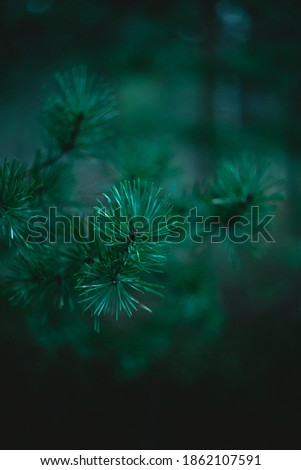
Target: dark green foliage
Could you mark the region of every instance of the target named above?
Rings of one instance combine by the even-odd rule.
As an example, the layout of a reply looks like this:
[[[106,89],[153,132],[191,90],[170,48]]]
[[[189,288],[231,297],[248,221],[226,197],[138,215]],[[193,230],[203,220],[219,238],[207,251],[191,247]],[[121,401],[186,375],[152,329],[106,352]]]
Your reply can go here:
[[[56,204],[60,207],[71,203],[74,185],[74,180],[70,163],[57,160],[53,161],[50,165],[45,165],[44,163],[52,160],[52,156],[43,157],[40,151],[36,151],[36,157],[31,170],[31,174],[37,187],[34,193],[37,206],[46,208],[50,205]]]
[[[256,232],[258,226],[256,219],[262,220],[265,216],[274,216],[281,201],[285,198],[284,187],[285,180],[282,170],[276,169],[269,160],[254,155],[250,153],[244,153],[242,157],[236,160],[222,160],[218,165],[213,183],[208,189],[204,196],[204,201],[207,205],[210,214],[219,218],[219,224],[216,225],[216,229],[222,227],[226,228],[228,234],[233,234],[235,221],[241,217],[241,220],[250,222],[250,226],[246,229],[246,226],[238,223],[235,228],[235,235],[239,238],[247,230],[251,240],[242,244],[243,248],[249,250],[254,256],[259,257],[263,254],[266,244],[261,243],[263,240],[258,236],[259,243],[253,241],[257,239]],[[235,256],[235,252],[239,244],[227,239],[225,245],[230,250],[231,256]],[[259,209],[255,211],[254,208]]]
[[[155,188],[153,184],[142,182],[139,179],[132,182],[126,181],[112,188],[109,194],[103,194],[104,202],[98,201],[98,206],[95,207],[98,218],[98,231],[103,241],[107,244],[123,244],[128,246],[128,251],[135,249],[139,260],[139,245],[152,247],[157,243],[164,241],[169,233],[170,227],[169,219],[171,216],[172,206],[170,202],[170,196],[163,194],[162,188]]]
[[[3,48],[2,58],[0,124],[2,164],[5,156],[19,158],[28,179],[34,179],[33,198],[28,208],[47,216],[49,206],[56,206],[58,217],[81,215],[81,234],[88,228],[87,216],[94,215],[98,198],[106,208],[110,207],[102,193],[112,198],[110,188],[126,181],[144,180],[170,194],[174,215],[187,216],[195,206],[200,217],[221,216],[221,224],[211,224],[212,233],[204,233],[202,224],[197,228],[204,241],[197,243],[189,238],[179,243],[154,243],[151,249],[139,242],[106,246],[98,237],[94,244],[92,226],[89,242],[63,244],[62,222],[50,256],[37,256],[38,251],[0,229],[0,341],[1,351],[2,445],[30,448],[55,448],[63,443],[75,448],[112,445],[112,440],[125,448],[192,448],[201,444],[223,448],[247,443],[253,447],[299,445],[297,429],[300,420],[301,284],[301,111],[300,0],[285,1],[231,0],[194,0],[121,2],[92,0],[28,0],[1,2],[0,17]],[[43,141],[37,141],[36,114],[41,85],[46,84],[51,94],[61,93],[50,75],[58,66],[61,72],[78,63],[85,63],[90,70],[113,79],[119,116],[107,122],[104,138],[95,143],[95,134],[82,145],[81,108],[69,119],[65,111],[45,119],[40,113]],[[276,243],[235,243],[228,238],[232,231],[231,217],[250,217],[252,200],[260,209],[260,220],[266,214],[276,215],[267,227]],[[131,270],[131,280],[145,281],[164,296],[134,290],[121,276],[124,292],[154,312],[150,313],[135,302],[131,319],[125,309],[118,311],[117,285],[107,285],[108,265]],[[37,291],[25,288],[23,273],[10,269],[24,259],[49,272],[50,296],[45,282],[39,283]],[[65,271],[63,301],[52,274]],[[277,193],[284,193],[276,181],[283,173],[286,178],[287,201],[278,200]],[[222,227],[228,235],[224,243],[210,243]],[[41,148],[35,174],[31,165],[36,147]],[[32,14],[31,4],[48,5],[41,14]],[[22,292],[15,305],[8,303],[17,289]],[[107,297],[111,297],[98,316],[94,312]],[[265,158],[270,159],[265,178],[261,178]],[[241,161],[243,151],[259,156]],[[99,431],[93,433],[91,422],[101,423]],[[76,221],[71,221],[72,229],[80,240]],[[234,230],[240,236],[244,227],[238,225]],[[89,309],[89,295],[96,299]],[[178,227],[171,226],[172,236]]]
[[[139,234],[130,219],[129,224],[122,226],[122,232],[126,237],[125,245],[120,246],[119,242],[109,246],[98,238],[94,242],[75,243],[71,246],[62,242],[62,229],[58,232],[55,244],[49,244],[47,240],[41,245],[32,246],[13,263],[6,284],[11,301],[34,310],[58,311],[67,305],[72,308],[73,302],[72,285],[77,273],[77,287],[84,298],[86,309],[92,308],[96,328],[99,329],[99,315],[110,314],[118,318],[120,311],[125,311],[129,317],[139,307],[149,310],[133,294],[158,293],[158,286],[143,279],[142,275],[151,270],[158,270],[158,266],[166,259],[158,247],[158,241],[168,233],[167,228],[162,228],[155,222],[149,235],[159,238],[155,247],[152,240],[137,250]],[[74,154],[91,153],[91,149],[105,138],[109,129],[106,124],[115,116],[113,97],[110,89],[101,84],[100,91],[96,87],[97,83],[95,77],[88,78],[84,68],[77,68],[68,73],[56,76],[58,91],[48,96],[44,104],[42,120],[47,136],[46,145],[48,149],[46,156],[38,151],[32,167],[27,173],[20,171],[20,164],[14,163],[11,169],[6,161],[2,173],[3,233],[9,232],[11,238],[21,236],[16,222],[27,221],[32,212],[31,205],[40,208],[39,216],[49,205],[54,204],[64,207],[70,202],[71,186],[71,177],[70,166],[60,159],[65,154]],[[171,207],[167,196],[162,196],[161,190],[139,181],[131,183],[126,182],[121,184],[119,189],[112,188],[112,199],[105,194],[106,201],[111,205],[110,219],[116,221],[114,209],[121,204],[123,213],[128,217],[144,216],[152,223],[157,216],[169,215]],[[104,225],[102,220],[100,225],[93,227],[94,236],[103,233]],[[104,216],[104,206],[100,203],[96,214]],[[51,232],[55,228],[49,223]],[[81,229],[85,228],[81,221]]]
[[[217,169],[215,179],[209,192],[210,202],[217,207],[217,212],[221,211],[223,222],[227,222],[232,215],[249,215],[251,206],[259,206],[267,213],[274,213],[277,207],[278,203],[284,199],[284,177],[279,176],[279,169],[276,177],[276,172],[271,163],[266,159],[257,157],[252,154],[245,154],[237,161],[224,160],[220,162]]]
[[[130,317],[139,308],[151,311],[135,296],[148,293],[159,294],[160,286],[146,280],[145,276],[152,271],[158,271],[166,259],[162,252],[170,227],[168,221],[161,225],[163,217],[170,217],[171,207],[168,196],[164,196],[161,189],[155,189],[153,185],[136,180],[131,183],[126,181],[111,189],[110,195],[104,193],[105,205],[100,202],[96,209],[98,218],[95,228],[96,242],[86,244],[85,266],[78,274],[78,288],[83,296],[86,310],[92,309],[92,313],[95,319],[95,327],[99,330],[99,316],[107,314],[115,315],[116,320],[122,310]]]
[[[43,315],[51,313],[52,310],[65,307],[73,308],[72,282],[74,274],[74,267],[68,258],[64,256],[65,247],[59,244],[54,245],[46,244],[42,244],[30,249],[25,255],[19,254],[18,258],[11,264],[11,272],[7,277],[6,286],[10,299],[13,303],[27,307]]]
[[[139,301],[139,294],[150,293],[160,295],[160,286],[148,282],[144,279],[137,263],[132,262],[119,247],[107,247],[98,242],[95,247],[99,254],[92,259],[87,257],[85,265],[78,273],[78,288],[83,299],[85,310],[91,309],[96,330],[99,331],[99,326],[100,316],[108,314],[114,316],[117,320],[122,310],[130,317],[140,308],[150,311],[152,311]]]
[[[27,222],[34,212],[33,207],[33,199],[35,186],[33,181],[22,167],[18,161],[14,160],[11,165],[6,158],[4,162],[0,167],[0,218],[1,236],[6,240],[12,241],[14,238],[19,242],[25,242],[24,236],[26,232]]]
[[[45,98],[42,113],[40,118],[43,132],[43,136],[46,147],[60,154],[68,153],[77,156],[96,156],[98,147],[111,133],[110,121],[116,116],[114,96],[111,89],[102,81],[95,76],[88,76],[86,67],[77,67],[68,72],[56,74],[55,78],[56,90]]]
[[[58,229],[55,219],[46,224],[48,238],[42,243],[29,245],[26,250],[18,250],[18,255],[11,264],[5,283],[7,293],[12,302],[46,318],[61,318],[61,323],[65,325],[66,311],[75,312],[78,304],[91,314],[95,328],[99,332],[101,317],[112,316],[117,320],[123,313],[130,318],[139,311],[152,312],[147,305],[152,294],[162,296],[162,286],[158,280],[158,273],[162,273],[173,238],[169,237],[176,228],[175,216],[187,216],[195,206],[204,217],[211,215],[219,217],[219,227],[226,227],[230,232],[232,216],[252,217],[251,207],[255,205],[261,208],[263,214],[274,214],[278,203],[283,198],[282,181],[274,177],[269,164],[248,154],[236,161],[222,161],[218,166],[214,180],[204,192],[197,183],[192,190],[176,190],[174,196],[176,210],[174,214],[170,195],[156,184],[167,181],[173,171],[173,152],[168,141],[141,140],[117,143],[111,157],[112,172],[126,178],[103,193],[96,206],[93,220],[87,218],[91,208],[78,215],[75,211],[81,204],[74,196],[73,165],[70,156],[95,156],[99,146],[110,133],[110,122],[116,114],[113,96],[110,88],[88,75],[84,66],[56,76],[57,90],[45,98],[41,120],[44,131],[45,151],[38,150],[31,168],[24,170],[16,160],[12,165],[5,161],[0,174],[0,201],[2,232],[4,243],[15,239],[24,241],[28,220],[34,213],[40,217],[35,221],[43,225],[43,217],[53,205],[57,210],[56,215],[60,220]],[[170,306],[179,302],[184,313],[179,322],[191,321],[201,310],[207,319],[207,304],[212,305],[210,292],[204,271],[198,271],[202,261],[202,246],[192,246],[187,225],[184,239],[178,249],[178,259],[173,271],[178,272],[178,280],[174,279],[174,288],[169,288]],[[192,262],[193,257],[194,268],[190,275],[184,272],[180,260]],[[257,255],[260,250],[247,242],[245,247]],[[236,245],[227,239],[225,243],[233,251]],[[174,327],[173,321],[166,319],[165,324]],[[40,226],[32,223],[31,232]],[[214,299],[214,310],[220,311]],[[74,216],[79,216],[79,227]]]

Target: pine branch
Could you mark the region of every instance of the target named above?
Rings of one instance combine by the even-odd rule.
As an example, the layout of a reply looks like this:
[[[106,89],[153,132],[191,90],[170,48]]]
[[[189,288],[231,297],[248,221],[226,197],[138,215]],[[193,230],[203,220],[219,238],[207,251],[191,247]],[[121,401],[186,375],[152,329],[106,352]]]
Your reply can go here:
[[[18,161],[14,160],[11,165],[6,158],[0,169],[0,219],[1,235],[10,242],[15,239],[18,242],[26,242],[25,238],[27,223],[30,218],[35,212],[32,206],[36,187],[34,180],[31,178],[25,178],[23,169]]]
[[[36,245],[30,253],[20,254],[11,266],[10,273],[6,279],[6,289],[11,301],[17,305],[22,305],[23,307],[33,309],[42,314],[46,309],[49,313],[53,309],[62,308],[67,304],[69,308],[73,308],[74,297],[72,294],[72,276],[74,272],[74,264],[64,256],[65,245],[58,244],[52,245],[45,243]]]
[[[161,194],[161,189],[155,190],[153,186],[147,183],[142,183],[138,180],[131,183],[125,182],[111,189],[110,195],[104,194],[106,206],[99,201],[99,205],[95,208],[100,220],[94,227],[96,236],[95,243],[88,243],[84,248],[85,267],[80,270],[77,276],[78,282],[77,287],[81,292],[86,311],[92,309],[92,314],[96,321],[95,326],[99,330],[99,316],[108,314],[113,315],[117,319],[123,310],[130,318],[139,307],[149,311],[151,310],[139,301],[135,294],[142,294],[151,293],[159,295],[161,286],[152,283],[145,280],[145,275],[149,275],[153,271],[159,271],[159,267],[165,262],[164,247],[166,237],[170,230],[168,219],[162,226],[157,219],[161,219],[162,215],[168,217],[171,211],[169,197]],[[146,225],[137,229],[133,217],[143,219]],[[109,235],[106,231],[109,226]]]
[[[255,232],[257,224],[252,224],[254,216],[252,210],[254,207],[258,209],[261,219],[267,215],[275,215],[280,202],[284,200],[285,196],[284,187],[285,179],[282,173],[276,170],[270,161],[264,158],[260,158],[252,153],[244,153],[238,160],[222,160],[217,167],[215,177],[213,183],[205,193],[203,199],[206,204],[211,215],[219,217],[220,224],[215,226],[217,231],[221,227],[226,229],[228,233],[233,230],[233,225],[238,217],[244,217],[251,225],[252,235],[255,239]],[[241,246],[251,252],[254,256],[258,257],[262,256],[267,244],[255,243],[251,240]],[[230,252],[232,257],[234,256],[238,245],[230,241],[228,236],[225,245]],[[245,228],[238,224],[236,231],[238,237],[245,232]]]
[[[99,199],[98,204],[95,208],[97,213],[99,222],[97,226],[100,235],[105,243],[110,244],[128,244],[130,252],[132,247],[136,247],[138,256],[139,245],[146,247],[148,244],[151,248],[155,244],[165,240],[170,231],[169,217],[171,216],[172,208],[170,201],[170,195],[164,195],[162,188],[156,189],[153,184],[142,182],[139,179],[132,182],[126,181],[112,188],[109,194],[103,194],[104,200],[103,204]]]
[[[46,151],[37,151],[33,165],[25,171],[16,159],[11,165],[6,159],[0,169],[0,246],[5,247],[14,241],[17,255],[9,267],[10,272],[3,284],[12,302],[31,310],[48,314],[66,309],[74,312],[79,302],[91,315],[98,332],[102,315],[111,315],[117,320],[122,313],[130,317],[142,310],[152,311],[146,304],[150,295],[162,296],[162,285],[158,284],[156,277],[165,264],[169,246],[169,236],[175,228],[170,197],[152,183],[168,178],[171,169],[173,153],[168,143],[138,141],[118,144],[112,159],[120,176],[127,179],[115,185],[99,199],[95,208],[95,219],[86,223],[86,213],[82,215],[78,228],[74,219],[68,220],[73,237],[70,243],[65,241],[64,227],[56,228],[55,221],[49,221],[47,237],[56,235],[55,244],[47,240],[41,244],[29,245],[26,236],[29,228],[35,229],[29,222],[31,215],[39,215],[38,223],[52,204],[60,207],[60,215],[74,215],[68,206],[71,202],[73,183],[70,157],[98,156],[99,147],[111,133],[112,120],[116,115],[114,97],[110,88],[95,77],[88,77],[85,67],[80,67],[56,76],[56,90],[45,98],[41,120]],[[224,160],[218,165],[214,180],[204,192],[197,186],[189,193],[177,194],[177,209],[179,214],[186,215],[192,207],[198,207],[203,215],[219,216],[216,232],[223,227],[230,233],[233,227],[230,222],[237,216],[252,218],[252,205],[261,208],[261,216],[274,213],[283,197],[283,178],[275,177],[271,163],[247,154],[236,161]],[[257,244],[245,243],[245,247],[257,255],[261,252]],[[200,287],[190,279],[193,290]],[[225,243],[232,252],[234,243]],[[150,183],[141,178],[151,179]]]
[[[80,292],[85,311],[92,310],[92,315],[95,321],[95,328],[99,332],[99,320],[102,315],[113,315],[117,320],[121,312],[125,312],[130,318],[140,307],[150,312],[151,310],[140,302],[136,295],[148,293],[159,295],[161,287],[145,280],[141,277],[141,269],[134,263],[124,257],[124,252],[117,247],[106,247],[101,243],[95,243],[93,258],[87,256],[84,267],[77,273],[77,288]]]

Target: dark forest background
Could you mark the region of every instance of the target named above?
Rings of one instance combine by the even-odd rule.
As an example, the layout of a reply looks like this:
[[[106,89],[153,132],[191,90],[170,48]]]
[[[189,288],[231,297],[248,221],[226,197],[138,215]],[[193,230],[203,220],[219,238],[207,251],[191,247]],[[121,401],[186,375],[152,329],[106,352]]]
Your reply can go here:
[[[106,320],[100,335],[95,334],[88,320],[77,318],[71,330],[56,325],[42,329],[21,310],[10,306],[5,295],[1,293],[0,336],[0,398],[1,447],[38,449],[141,448],[298,448],[300,419],[301,313],[300,309],[301,223],[300,199],[301,127],[301,54],[300,2],[296,0],[171,0],[145,0],[126,2],[111,0],[0,0],[0,157],[18,157],[22,162],[31,161],[39,141],[36,117],[39,111],[41,91],[51,84],[53,73],[81,64],[105,77],[114,86],[120,115],[116,124],[116,133],[126,139],[168,137],[174,144],[176,165],[188,188],[210,176],[218,160],[250,150],[272,158],[287,176],[287,199],[279,214],[277,241],[260,260],[245,256],[236,269],[220,249],[209,256],[202,253],[192,261],[175,264],[172,256],[164,276],[166,297],[153,308],[154,314],[117,322]],[[78,194],[92,202],[111,183],[110,176],[94,163],[89,171],[80,161],[77,168]],[[173,190],[173,181],[166,184]]]

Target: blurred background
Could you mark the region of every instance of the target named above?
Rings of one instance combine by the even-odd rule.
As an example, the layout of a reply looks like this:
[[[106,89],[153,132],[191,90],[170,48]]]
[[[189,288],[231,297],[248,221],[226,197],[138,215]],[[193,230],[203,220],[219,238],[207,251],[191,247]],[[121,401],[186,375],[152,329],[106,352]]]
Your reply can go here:
[[[260,261],[244,254],[237,269],[220,247],[173,250],[161,281],[165,286],[164,300],[152,300],[153,314],[136,315],[135,319],[104,320],[100,334],[94,332],[89,318],[77,314],[43,326],[31,315],[9,305],[5,295],[1,293],[0,338],[1,375],[1,448],[87,449],[234,448],[299,448],[301,378],[300,246],[301,224],[300,197],[301,103],[300,8],[298,0],[219,0],[138,0],[130,2],[111,0],[10,0],[0,2],[0,149],[1,157],[17,157],[23,162],[31,161],[40,142],[37,120],[43,89],[51,85],[54,73],[80,64],[105,77],[115,90],[119,113],[114,132],[126,141],[136,139],[153,141],[166,139],[173,144],[175,173],[168,166],[155,176],[175,196],[179,196],[178,187],[191,189],[195,183],[209,180],[219,160],[250,150],[269,157],[287,177],[287,199],[277,215],[276,241]],[[93,205],[98,195],[118,179],[107,158],[105,164],[77,162],[78,194]]]

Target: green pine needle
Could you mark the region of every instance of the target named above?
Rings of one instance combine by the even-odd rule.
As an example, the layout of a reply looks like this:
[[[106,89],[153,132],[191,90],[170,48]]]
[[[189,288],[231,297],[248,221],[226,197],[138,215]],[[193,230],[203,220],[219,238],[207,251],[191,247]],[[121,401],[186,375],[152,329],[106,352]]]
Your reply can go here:
[[[150,309],[141,303],[138,297],[146,293],[160,295],[161,286],[145,281],[142,277],[141,269],[126,256],[123,250],[116,246],[106,246],[99,242],[86,246],[86,255],[84,265],[77,274],[77,288],[80,292],[85,311],[91,310],[95,321],[95,328],[99,330],[99,317],[103,315],[112,315],[118,320],[120,313],[125,312],[130,318],[140,308],[150,311]]]
[[[57,245],[41,244],[36,246],[31,251],[24,254],[19,254],[18,257],[11,266],[10,273],[7,277],[6,282],[6,289],[12,303],[44,313],[57,308],[62,308],[67,306],[71,309],[73,305],[72,288],[72,282],[74,271],[74,264],[64,255],[65,245]]]
[[[4,162],[0,167],[0,225],[1,235],[5,239],[11,241],[15,240],[18,242],[26,242],[26,238],[27,222],[34,212],[32,206],[35,187],[34,181],[28,176],[17,160],[14,160],[11,165],[6,158]]]
[[[263,207],[267,210],[275,211],[278,202],[284,199],[283,185],[285,181],[283,177],[275,176],[271,162],[265,159],[260,159],[252,154],[244,154],[241,159],[237,162],[226,160],[221,162],[217,169],[216,176],[211,192],[211,203],[217,206],[235,210],[238,215],[247,212],[251,206],[257,205]]]
[[[31,174],[37,187],[35,193],[36,201],[36,205],[42,207],[47,207],[54,204],[58,206],[65,206],[72,201],[71,200],[75,184],[70,163],[59,161],[55,161],[50,165],[44,166],[42,161],[48,161],[50,157],[47,159],[42,159],[41,151],[37,151],[35,160],[31,170]]]
[[[227,227],[228,230],[232,230],[231,219],[234,221],[236,216],[244,216],[248,221],[252,222],[252,207],[258,207],[261,219],[267,215],[275,215],[280,201],[284,200],[285,196],[284,187],[285,179],[283,175],[276,172],[272,162],[264,158],[260,158],[251,153],[244,153],[241,158],[236,161],[228,160],[222,160],[219,164],[216,171],[215,179],[212,185],[205,195],[204,200],[207,204],[212,215],[219,216],[220,220],[220,227]],[[255,257],[260,258],[266,249],[266,244],[250,242],[245,243],[241,246],[245,248]],[[227,239],[225,245],[234,260],[238,246]],[[239,224],[235,232],[239,236],[245,231],[245,228]]]
[[[163,194],[162,188],[156,189],[153,184],[142,182],[139,179],[132,182],[126,181],[112,188],[109,194],[103,194],[104,202],[98,201],[99,205],[95,207],[98,217],[97,229],[102,240],[108,245],[122,244],[127,249],[128,253],[136,253],[138,261],[145,251],[151,256],[152,251],[154,251],[154,260],[156,256],[156,249],[166,242],[166,238],[171,229],[171,224],[169,220],[172,210],[172,206],[170,202],[170,196]]]

